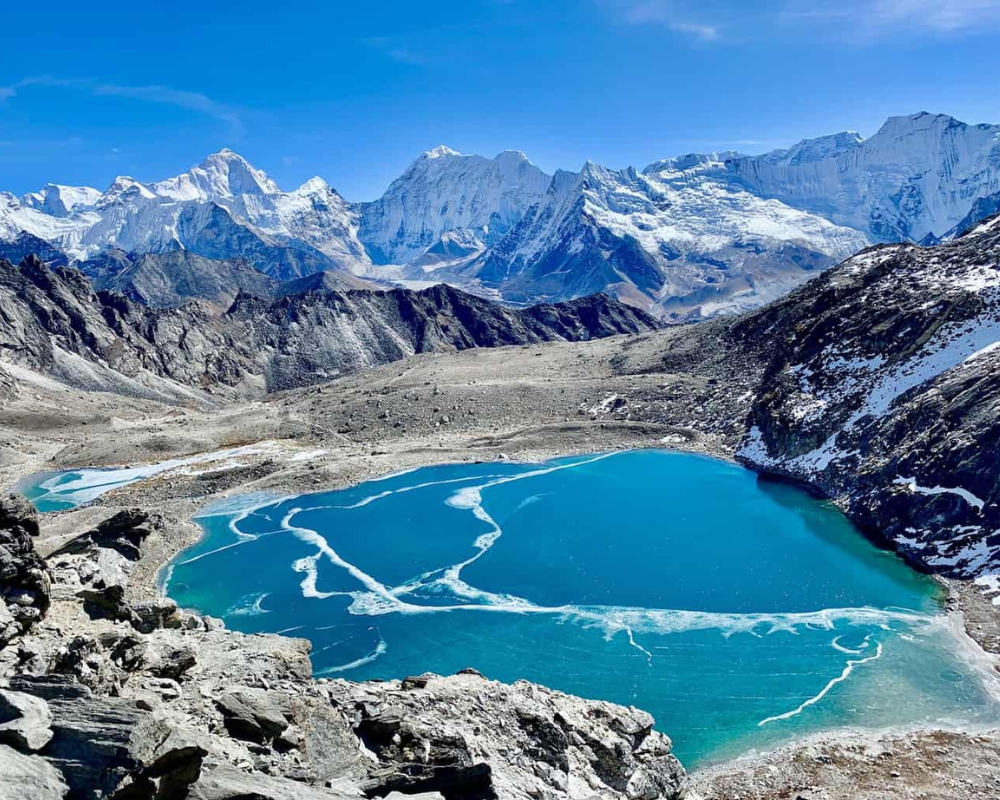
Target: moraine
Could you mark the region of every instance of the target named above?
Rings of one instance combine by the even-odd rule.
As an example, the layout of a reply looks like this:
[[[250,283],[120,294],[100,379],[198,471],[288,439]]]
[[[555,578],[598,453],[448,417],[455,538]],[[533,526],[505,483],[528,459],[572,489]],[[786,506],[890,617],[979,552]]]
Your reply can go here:
[[[692,768],[824,730],[925,725],[971,727],[995,725],[1000,715],[987,674],[942,610],[937,583],[868,543],[836,509],[786,485],[763,481],[739,466],[698,456],[660,451],[634,451],[527,464],[503,462],[426,467],[337,491],[289,497],[235,497],[206,508],[198,518],[206,536],[177,557],[164,576],[165,589],[179,604],[224,618],[229,627],[248,632],[277,632],[309,638],[316,675],[357,680],[397,678],[428,671],[449,674],[470,666],[503,681],[526,679],[576,694],[645,708],[674,740],[677,755]]]

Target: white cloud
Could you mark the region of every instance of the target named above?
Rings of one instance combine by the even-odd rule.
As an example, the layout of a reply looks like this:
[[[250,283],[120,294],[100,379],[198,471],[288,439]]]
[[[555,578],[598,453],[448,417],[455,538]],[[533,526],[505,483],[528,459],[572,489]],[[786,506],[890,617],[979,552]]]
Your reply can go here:
[[[918,35],[953,36],[978,32],[1000,30],[1000,0],[783,0],[768,7],[738,0],[594,0],[598,5],[628,25],[654,25],[704,41],[714,41],[722,39],[768,38],[790,30],[807,30],[815,35],[840,39],[869,40]]]
[[[703,41],[714,41],[720,39],[720,27],[698,18],[690,8],[688,3],[671,0],[626,0],[622,2],[612,2],[612,6],[624,22],[635,25],[651,24],[660,26],[677,33],[687,35]]]
[[[12,87],[0,86],[0,103],[16,95],[16,90]]]
[[[67,79],[48,76],[36,76],[22,79],[11,90],[10,97],[18,90],[29,87],[58,87],[86,92],[94,96],[121,97],[180,108],[203,114],[230,123],[237,131],[242,129],[242,122],[237,111],[201,93],[175,89],[160,85],[147,85],[133,86],[101,82],[90,79],[71,78]],[[4,97],[0,88],[0,100]]]
[[[838,32],[858,37],[886,37],[894,34],[920,32],[942,34],[953,34],[993,29],[1000,26],[1000,0],[842,0],[835,4],[819,0],[790,0],[783,15],[784,19],[793,23],[821,25],[833,25]]]

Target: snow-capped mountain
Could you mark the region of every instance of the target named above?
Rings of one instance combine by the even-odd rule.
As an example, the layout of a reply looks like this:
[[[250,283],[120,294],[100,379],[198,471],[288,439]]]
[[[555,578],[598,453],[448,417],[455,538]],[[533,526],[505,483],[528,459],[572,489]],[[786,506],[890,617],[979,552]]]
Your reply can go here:
[[[21,202],[27,207],[43,212],[54,217],[65,217],[74,211],[91,207],[96,204],[101,195],[101,191],[88,187],[75,187],[49,183],[38,192],[28,194],[21,198]]]
[[[674,319],[698,318],[754,307],[793,288],[815,272],[849,256],[868,243],[864,235],[775,201],[762,199],[719,178],[723,163],[718,155],[684,157],[658,162],[641,174],[633,169],[616,171],[588,162],[580,173],[557,172],[543,201],[531,209],[514,230],[467,270],[509,299],[527,301],[537,298],[560,299],[603,290]]]
[[[352,268],[369,260],[357,237],[357,211],[319,178],[314,178],[293,192],[282,192],[272,180],[233,151],[223,149],[182,175],[146,185],[129,176],[118,176],[104,193],[87,187],[47,186],[43,191],[17,199],[8,194],[0,196],[0,236],[8,240],[22,230],[50,242],[74,259],[85,259],[111,247],[139,254],[184,249],[212,259],[245,258],[263,271],[283,280],[323,269]]]
[[[973,204],[982,197],[1000,192],[1000,125],[968,125],[949,116],[924,113],[890,118],[876,134],[866,140],[851,132],[805,141],[786,151],[777,151],[760,156],[731,158],[726,165],[734,180],[760,196],[773,198],[868,234],[874,241],[920,241],[943,236],[965,218]]]
[[[519,152],[507,151],[492,158],[461,154],[443,145],[421,155],[375,202],[351,204],[318,177],[288,193],[236,153],[224,149],[179,176],[151,183],[120,175],[105,191],[52,184],[21,198],[0,192],[0,242],[26,241],[21,232],[45,241],[76,261],[114,248],[138,254],[184,249],[209,259],[244,259],[268,275],[283,280],[333,269],[416,286],[445,281],[517,303],[570,298],[601,290],[677,321],[745,310],[774,298],[873,241],[931,242],[956,237],[1000,204],[1000,126],[964,124],[942,114],[893,117],[870,139],[850,131],[802,141],[790,148],[752,157],[733,152],[688,155],[660,160],[641,170],[614,170],[589,162],[579,171],[547,175]]]
[[[530,207],[543,197],[551,179],[520,152],[506,151],[490,159],[475,155],[463,155],[445,146],[440,146],[423,154],[391,185],[380,199],[361,207],[361,238],[375,264],[402,264],[420,257],[427,249],[436,246],[444,233],[462,231],[465,244],[471,244],[474,236],[485,247],[496,241],[520,220]]]

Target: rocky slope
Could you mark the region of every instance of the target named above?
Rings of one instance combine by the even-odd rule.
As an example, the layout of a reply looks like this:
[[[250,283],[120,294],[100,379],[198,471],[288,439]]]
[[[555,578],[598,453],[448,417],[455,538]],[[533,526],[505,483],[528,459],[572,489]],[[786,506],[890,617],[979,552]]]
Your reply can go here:
[[[955,576],[985,576],[1000,571],[1000,477],[997,472],[1000,436],[1000,219],[996,217],[951,243],[929,248],[892,244],[867,250],[820,277],[782,301],[737,322],[730,332],[737,346],[765,348],[765,372],[750,413],[748,435],[739,455],[754,467],[804,482],[837,499],[854,519],[922,567]]]
[[[159,254],[151,253],[139,256],[114,250],[102,254],[94,259],[78,263],[76,267],[88,277],[96,290],[115,292],[144,305],[160,308],[177,307],[190,300],[200,299],[227,308],[240,292],[263,297],[270,297],[280,283],[241,260],[210,260],[186,250],[175,250]]]
[[[41,541],[48,558],[35,554],[38,518],[22,499],[0,499],[0,535],[19,542],[16,552],[0,548],[1,571],[44,576],[46,604],[26,602],[21,596],[29,590],[6,590],[0,609],[14,608],[20,615],[0,643],[0,796],[7,800],[114,798],[118,800],[342,800],[389,796],[515,800],[593,796],[638,800],[677,797],[682,773],[667,737],[652,730],[653,720],[644,712],[576,698],[523,682],[509,686],[487,680],[473,670],[449,678],[427,675],[366,685],[312,679],[307,641],[271,636],[248,636],[225,631],[218,621],[182,612],[169,600],[136,601],[130,597],[130,577],[149,539],[169,534],[165,520],[139,511],[121,512],[80,535]]]
[[[649,316],[604,297],[587,298],[567,304],[511,310],[441,285],[425,291],[332,291],[322,284],[313,291],[286,295],[272,301],[241,293],[223,314],[198,304],[162,310],[148,308],[113,293],[95,293],[81,273],[71,269],[50,269],[32,257],[17,267],[0,260],[0,302],[5,310],[0,322],[0,341],[9,370],[29,369],[73,386],[183,402],[207,401],[205,392],[244,395],[303,385],[422,352],[531,343],[556,339],[573,341],[654,329],[658,324]]]

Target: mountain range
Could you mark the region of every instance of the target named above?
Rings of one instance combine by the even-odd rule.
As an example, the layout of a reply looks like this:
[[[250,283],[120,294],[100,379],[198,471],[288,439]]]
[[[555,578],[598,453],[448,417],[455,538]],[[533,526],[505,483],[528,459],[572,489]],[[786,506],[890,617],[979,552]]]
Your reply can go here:
[[[102,391],[175,403],[211,403],[328,381],[335,377],[421,353],[555,341],[582,341],[619,334],[652,331],[661,326],[652,316],[601,294],[565,303],[514,310],[442,284],[422,290],[345,290],[326,273],[259,288],[257,295],[241,290],[223,311],[195,301],[176,308],[154,308],[116,292],[96,291],[79,270],[62,267],[51,268],[32,255],[16,266],[0,257],[0,351],[5,355],[0,370],[0,401],[17,380],[52,382],[88,391]],[[171,252],[165,256],[183,256],[185,269],[196,268],[204,258]],[[128,267],[144,269],[148,255]]]
[[[563,301],[601,291],[667,320],[679,322],[744,311],[781,296],[814,275],[876,242],[946,242],[1000,207],[1000,125],[967,125],[948,116],[925,114],[890,118],[870,139],[849,131],[804,141],[789,148],[751,157],[734,152],[687,155],[658,161],[642,169],[615,170],[589,162],[578,172],[545,173],[520,152],[506,151],[491,159],[439,147],[422,154],[375,202],[350,203],[318,177],[289,192],[233,151],[223,149],[179,176],[149,184],[121,175],[105,190],[51,184],[20,198],[0,192],[0,252],[17,261],[31,250],[50,263],[75,263],[101,288],[114,288],[150,305],[176,305],[193,296],[225,304],[239,293],[322,272],[337,274],[344,287],[391,283],[416,288],[443,281],[515,305]],[[206,260],[177,257],[142,260],[180,250]]]

